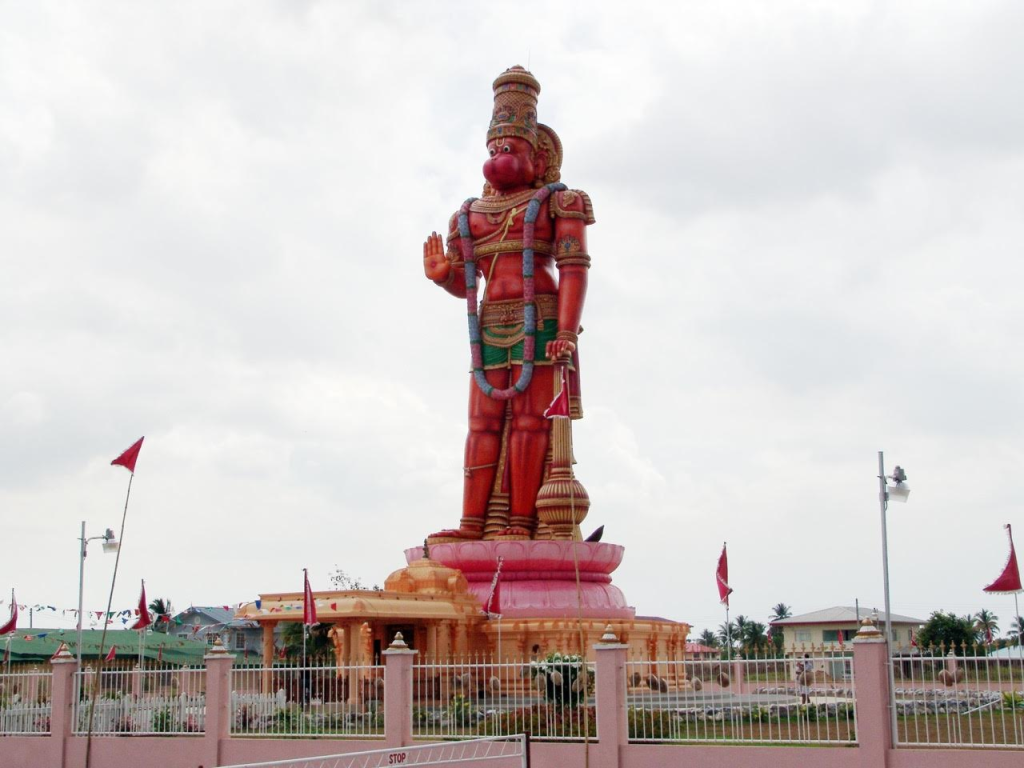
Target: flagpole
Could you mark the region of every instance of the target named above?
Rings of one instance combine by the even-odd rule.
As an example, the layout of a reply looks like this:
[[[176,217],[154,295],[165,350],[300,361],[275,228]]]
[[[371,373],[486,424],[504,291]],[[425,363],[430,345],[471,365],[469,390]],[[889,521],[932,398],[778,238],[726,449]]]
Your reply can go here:
[[[95,708],[97,698],[101,684],[101,677],[103,669],[105,641],[116,581],[121,551],[123,547],[126,518],[134,472],[131,472],[127,489],[114,567],[108,599],[107,611],[105,615],[99,651],[97,659],[96,677],[90,699],[89,715],[87,729],[85,768],[90,768],[91,762],[91,741]]]

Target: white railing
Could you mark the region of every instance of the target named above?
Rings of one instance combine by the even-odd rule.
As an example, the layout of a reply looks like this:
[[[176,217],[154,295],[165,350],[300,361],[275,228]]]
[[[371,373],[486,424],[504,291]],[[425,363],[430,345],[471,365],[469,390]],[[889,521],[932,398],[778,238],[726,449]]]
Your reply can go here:
[[[77,674],[74,687],[75,712],[73,725],[75,734],[81,735],[88,732],[91,723],[93,735],[192,735],[202,733],[205,728],[205,669],[163,666],[158,668],[105,670],[100,675],[98,691],[96,675],[91,669]]]
[[[626,663],[627,707],[630,742],[715,742],[773,744],[856,744],[856,707],[851,655],[837,651],[819,649],[792,653],[783,658],[758,656],[726,662],[717,660],[633,660]]]
[[[413,733],[420,738],[476,738],[482,736],[506,736],[527,732],[536,740],[580,740],[598,738],[595,711],[595,671],[593,663],[583,663],[575,656],[535,661],[494,663],[480,658],[461,661],[430,661],[413,665]]]
[[[984,647],[958,648],[959,653],[969,652],[975,655],[950,655],[945,648],[907,650],[892,657],[894,676],[894,704],[897,718],[896,739],[897,745],[912,746],[931,745],[1006,748],[1024,748],[1024,656],[1019,648],[1011,648],[997,656],[985,655]]]
[[[231,730],[232,735],[379,738],[384,737],[384,669],[383,665],[337,666],[330,661],[300,666],[283,664],[272,667],[234,668],[231,673]]]
[[[458,763],[491,762],[498,760],[509,768],[527,768],[527,742],[524,734],[510,737],[493,737],[436,744],[429,744],[332,755],[233,765],[224,768],[385,768],[416,766],[449,765]]]
[[[0,673],[0,734],[37,735],[50,734],[51,697],[51,672],[32,671],[6,674]]]

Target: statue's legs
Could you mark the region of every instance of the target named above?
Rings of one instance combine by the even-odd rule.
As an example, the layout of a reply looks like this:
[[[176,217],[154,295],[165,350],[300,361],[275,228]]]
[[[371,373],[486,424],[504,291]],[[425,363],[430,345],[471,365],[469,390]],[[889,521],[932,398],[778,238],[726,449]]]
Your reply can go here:
[[[432,540],[459,539],[474,540],[482,537],[488,502],[494,481],[500,449],[501,435],[505,411],[505,402],[491,399],[482,393],[471,377],[469,399],[469,429],[465,445],[463,513],[458,529],[441,531],[427,538]],[[508,369],[495,369],[486,372],[488,381],[496,388],[508,387],[509,373]]]
[[[554,366],[536,366],[528,390],[512,400],[512,426],[509,440],[510,484],[510,527],[508,533],[533,535],[536,527],[536,499],[543,477],[543,471],[550,435],[550,422],[542,415],[553,399]],[[514,375],[517,379],[521,368],[517,365],[514,369]]]

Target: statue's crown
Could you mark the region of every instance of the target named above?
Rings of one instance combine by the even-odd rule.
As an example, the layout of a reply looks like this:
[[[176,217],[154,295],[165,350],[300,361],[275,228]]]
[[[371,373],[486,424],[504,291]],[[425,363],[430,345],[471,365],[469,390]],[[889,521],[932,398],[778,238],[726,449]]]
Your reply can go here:
[[[540,84],[532,74],[521,66],[513,66],[503,73],[493,82],[494,100],[494,107],[490,124],[487,134],[487,142],[497,138],[514,137],[526,139],[536,148],[538,137],[537,101],[540,90]]]

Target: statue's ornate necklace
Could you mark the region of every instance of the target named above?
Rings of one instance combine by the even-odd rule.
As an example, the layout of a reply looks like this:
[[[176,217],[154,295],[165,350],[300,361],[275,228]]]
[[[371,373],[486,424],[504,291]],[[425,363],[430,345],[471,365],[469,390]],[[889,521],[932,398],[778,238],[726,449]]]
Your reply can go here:
[[[474,380],[484,395],[496,400],[508,400],[522,393],[529,386],[534,370],[537,319],[536,314],[534,278],[534,251],[535,225],[542,204],[553,192],[568,189],[563,183],[551,183],[533,193],[526,209],[523,232],[522,268],[524,313],[524,343],[522,371],[514,385],[503,389],[494,388],[487,380],[483,366],[482,347],[477,290],[476,264],[472,236],[469,225],[469,211],[478,198],[468,198],[462,206],[458,216],[458,224],[463,258],[465,265],[469,333]]]

